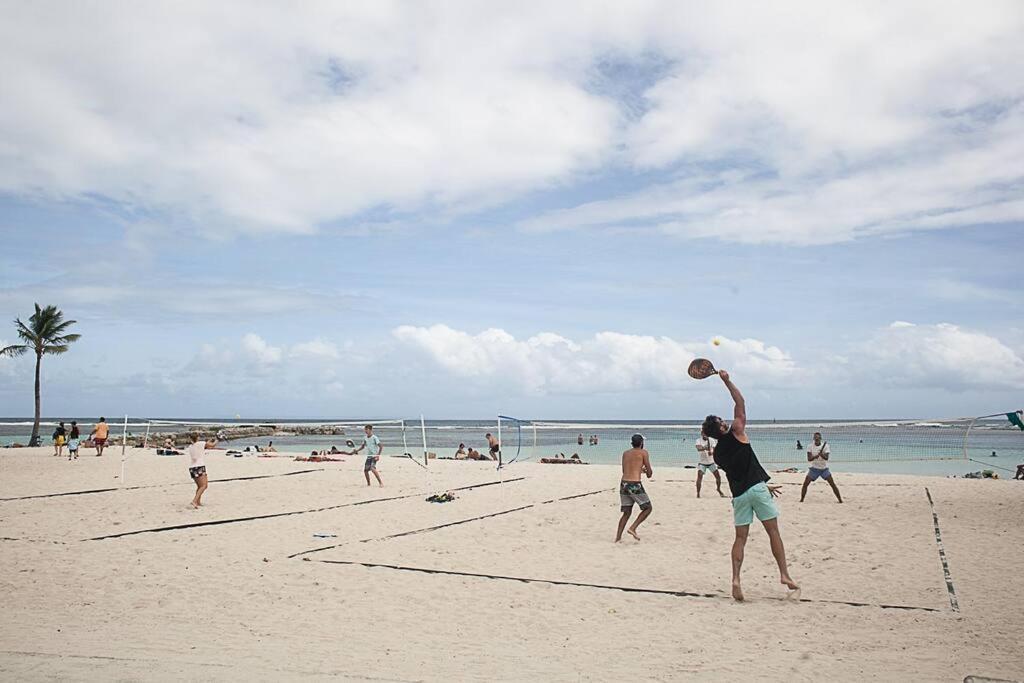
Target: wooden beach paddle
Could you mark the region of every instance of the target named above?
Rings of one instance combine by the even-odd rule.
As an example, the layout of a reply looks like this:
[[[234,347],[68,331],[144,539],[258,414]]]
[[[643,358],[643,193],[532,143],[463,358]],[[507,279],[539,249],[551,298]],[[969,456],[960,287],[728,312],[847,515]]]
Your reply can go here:
[[[688,373],[692,378],[700,380],[707,378],[718,373],[710,360],[703,358],[695,358],[690,364],[688,368]]]

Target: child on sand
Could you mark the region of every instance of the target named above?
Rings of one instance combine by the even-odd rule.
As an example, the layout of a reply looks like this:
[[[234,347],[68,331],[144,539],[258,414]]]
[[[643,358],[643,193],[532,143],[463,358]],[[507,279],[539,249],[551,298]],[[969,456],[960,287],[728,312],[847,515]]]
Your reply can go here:
[[[733,497],[735,537],[731,553],[732,563],[732,595],[738,602],[744,599],[740,581],[740,575],[749,528],[755,514],[762,523],[769,537],[771,549],[780,571],[780,582],[793,591],[799,588],[789,575],[784,548],[778,526],[778,511],[773,500],[780,492],[780,487],[766,485],[770,478],[757,459],[745,430],[746,416],[744,399],[737,387],[733,384],[727,371],[721,369],[718,373],[734,400],[734,420],[730,426],[716,415],[707,415],[702,428],[709,438],[718,438],[714,453],[714,461],[725,471]]]
[[[72,421],[67,445],[68,449],[68,457],[69,461],[73,459],[77,460],[80,442],[80,433],[76,421]]]
[[[186,449],[186,453],[189,459],[189,475],[196,484],[196,492],[190,504],[192,508],[198,509],[201,505],[201,497],[208,487],[208,478],[205,465],[205,449],[216,447],[216,441],[209,442],[200,440],[198,433],[191,433],[190,438],[191,443]]]
[[[624,452],[622,458],[622,477],[620,483],[620,508],[622,513],[618,525],[615,542],[619,542],[631,514],[634,503],[638,504],[641,511],[636,520],[628,529],[629,534],[639,541],[637,530],[640,524],[648,518],[653,508],[649,497],[645,491],[641,479],[641,473],[645,473],[649,480],[653,473],[648,452],[644,448],[644,436],[635,433],[631,438],[631,444],[632,448]]]

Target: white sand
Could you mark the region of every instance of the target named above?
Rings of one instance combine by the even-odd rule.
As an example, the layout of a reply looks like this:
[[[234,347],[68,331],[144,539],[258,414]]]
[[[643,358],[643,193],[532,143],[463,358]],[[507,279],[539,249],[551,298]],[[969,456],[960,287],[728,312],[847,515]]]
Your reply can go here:
[[[1024,680],[1021,634],[1024,627],[1024,483],[836,474],[847,504],[837,506],[826,484],[814,484],[806,503],[798,505],[800,475],[773,475],[787,486],[781,503],[783,536],[803,601],[786,600],[763,531],[752,530],[743,577],[749,602],[737,604],[728,597],[731,508],[705,479],[704,500],[694,499],[694,471],[660,467],[648,487],[656,510],[640,531],[643,540],[611,543],[618,514],[617,467],[515,464],[501,476],[525,480],[459,492],[457,502],[440,505],[423,502],[428,493],[500,479],[489,463],[433,462],[429,472],[400,458],[382,461],[385,489],[364,486],[360,457],[339,464],[207,455],[211,479],[320,470],[291,476],[211,484],[203,511],[185,508],[192,494],[185,458],[131,451],[127,484],[149,488],[0,502],[0,569],[5,604],[0,629],[0,670],[6,679],[285,679],[332,676],[363,680],[641,680],[686,678],[800,680],[962,680],[968,673]],[[0,450],[0,498],[119,486],[119,448],[70,463],[42,449]],[[166,526],[332,507],[324,511],[94,541],[82,539]],[[924,487],[932,492],[961,612],[951,609]],[[534,583],[338,563],[355,562],[542,580]],[[551,584],[543,580],[693,593],[695,597]],[[523,507],[527,509],[422,533],[384,539],[391,535]],[[409,498],[352,506],[353,502],[404,495]],[[292,554],[333,545],[338,546],[290,560]],[[556,502],[544,502],[596,491],[602,493]],[[882,609],[883,603],[916,609]]]

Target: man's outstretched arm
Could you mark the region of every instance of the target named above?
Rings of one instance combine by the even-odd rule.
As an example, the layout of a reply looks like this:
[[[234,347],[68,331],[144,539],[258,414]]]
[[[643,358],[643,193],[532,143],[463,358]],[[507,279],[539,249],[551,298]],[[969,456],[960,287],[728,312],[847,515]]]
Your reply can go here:
[[[731,381],[728,371],[720,370],[718,374],[728,389],[734,401],[734,418],[731,427],[731,431],[737,436],[745,434],[746,415],[744,398],[739,390]]]

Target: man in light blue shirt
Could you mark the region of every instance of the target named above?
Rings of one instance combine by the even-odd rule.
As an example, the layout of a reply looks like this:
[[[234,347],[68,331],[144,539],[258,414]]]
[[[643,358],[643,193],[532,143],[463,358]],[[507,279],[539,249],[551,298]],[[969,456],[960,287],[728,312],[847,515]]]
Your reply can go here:
[[[355,450],[350,453],[354,455],[366,448],[366,459],[364,463],[364,475],[368,486],[371,485],[369,474],[372,472],[378,482],[379,486],[383,487],[382,480],[376,468],[376,464],[382,454],[383,448],[381,441],[373,432],[373,426],[368,424],[364,428],[365,436],[363,443]]]

